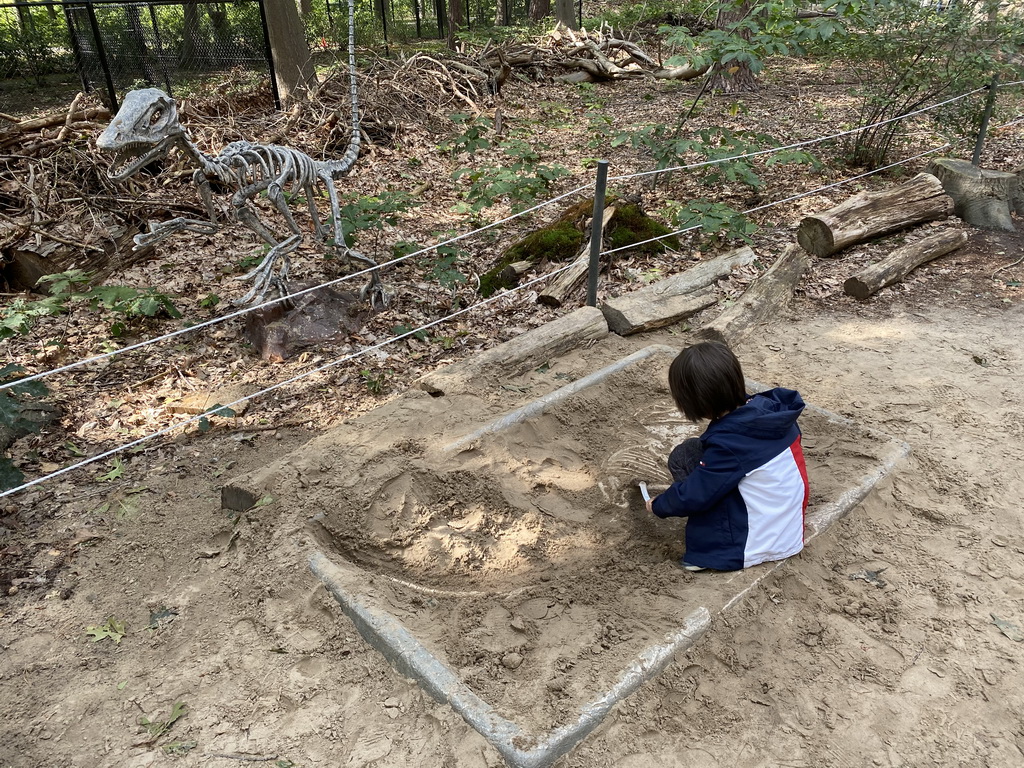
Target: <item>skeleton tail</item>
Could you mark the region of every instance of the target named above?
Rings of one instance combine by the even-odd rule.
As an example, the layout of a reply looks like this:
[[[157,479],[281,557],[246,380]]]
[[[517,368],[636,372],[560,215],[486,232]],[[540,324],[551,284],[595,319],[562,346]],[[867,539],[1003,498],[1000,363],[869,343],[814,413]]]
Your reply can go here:
[[[353,166],[358,158],[360,147],[360,123],[355,52],[354,15],[354,0],[348,0],[348,14],[349,28],[348,51],[351,101],[352,113],[351,119],[352,125],[352,132],[349,146],[342,158],[323,162],[322,167],[334,178],[340,177],[347,173]]]

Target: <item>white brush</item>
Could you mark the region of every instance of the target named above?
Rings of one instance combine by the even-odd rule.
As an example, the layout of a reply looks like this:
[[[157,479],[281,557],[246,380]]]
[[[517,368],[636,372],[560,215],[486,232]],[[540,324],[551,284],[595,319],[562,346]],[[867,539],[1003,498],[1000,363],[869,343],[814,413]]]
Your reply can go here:
[[[639,482],[639,488],[643,498],[645,502],[650,502],[651,498],[648,491],[647,486],[645,482]]]

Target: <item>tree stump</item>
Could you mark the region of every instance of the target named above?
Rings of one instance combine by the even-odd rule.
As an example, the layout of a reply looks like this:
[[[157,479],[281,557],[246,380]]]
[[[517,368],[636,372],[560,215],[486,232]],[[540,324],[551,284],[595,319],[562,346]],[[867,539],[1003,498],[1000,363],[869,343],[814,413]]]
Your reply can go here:
[[[758,325],[766,324],[778,316],[780,310],[788,304],[799,281],[810,265],[810,257],[795,245],[790,245],[772,267],[752,283],[737,302],[700,330],[700,336],[707,339],[734,344],[741,340]]]
[[[953,200],[946,194],[939,179],[928,173],[921,173],[904,184],[878,192],[862,193],[831,209],[818,215],[805,217],[800,223],[797,238],[799,243],[807,252],[820,257],[829,256],[851,245],[882,235],[891,233],[915,224],[947,217],[954,209]]]
[[[938,158],[930,162],[926,170],[939,179],[945,191],[954,201],[954,213],[966,222],[980,228],[1007,231],[1016,231],[1010,215],[1011,202],[1017,183],[1017,175],[1010,173],[979,168],[965,160],[950,158]]]
[[[902,279],[914,269],[923,264],[959,248],[967,242],[967,234],[960,230],[947,230],[930,236],[918,241],[896,249],[880,261],[867,267],[844,282],[844,293],[858,299],[865,299],[879,290]]]

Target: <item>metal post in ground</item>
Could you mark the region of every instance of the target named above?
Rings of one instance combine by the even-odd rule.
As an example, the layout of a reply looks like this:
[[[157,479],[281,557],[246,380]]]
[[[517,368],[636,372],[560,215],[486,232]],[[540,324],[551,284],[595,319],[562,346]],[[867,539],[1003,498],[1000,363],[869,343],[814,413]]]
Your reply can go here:
[[[599,160],[597,166],[597,173],[591,227],[591,237],[590,258],[588,274],[587,298],[586,302],[588,306],[597,307],[597,293],[598,275],[600,267],[600,255],[603,236],[603,222],[604,214],[609,162],[605,160]]]
[[[281,110],[281,102],[279,89],[276,80],[276,73],[272,50],[270,43],[269,31],[264,3],[264,0],[258,0],[258,4],[261,22],[264,46],[265,56],[268,66],[272,94],[276,110]]]
[[[81,83],[83,88],[83,92],[88,93],[92,91],[93,87],[86,71],[86,62],[80,44],[80,29],[73,13],[73,9],[77,10],[77,6],[73,6],[66,4],[63,6],[70,42]]]
[[[997,88],[998,78],[997,74],[992,76],[981,123],[973,154],[972,161],[973,166],[978,166],[983,148],[987,130],[990,118],[993,111]]]
[[[116,113],[119,107],[115,89],[101,34],[93,4],[90,0],[86,3],[87,12],[95,43],[97,56],[100,62],[108,92],[108,105],[112,113]]]

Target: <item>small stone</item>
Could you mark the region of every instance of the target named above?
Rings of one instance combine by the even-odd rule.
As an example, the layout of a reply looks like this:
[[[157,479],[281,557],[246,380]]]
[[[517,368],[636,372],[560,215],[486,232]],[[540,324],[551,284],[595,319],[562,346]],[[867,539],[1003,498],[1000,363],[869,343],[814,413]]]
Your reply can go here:
[[[17,586],[16,586],[11,585],[7,591],[8,596],[12,596],[18,593],[19,589]]]
[[[526,628],[525,623],[522,617],[517,616],[512,619],[510,623],[510,627],[514,630],[520,632],[524,632]]]
[[[999,535],[992,537],[992,543],[999,547],[1004,547],[1008,546],[1008,540],[1006,537]]]
[[[871,551],[875,554],[880,555],[884,553],[882,548],[880,547],[873,547]]]
[[[504,667],[510,670],[518,669],[522,664],[524,660],[520,654],[512,652],[502,656],[501,662]]]
[[[386,708],[396,708],[400,707],[400,701],[395,697],[390,697],[384,701],[383,706]]]

